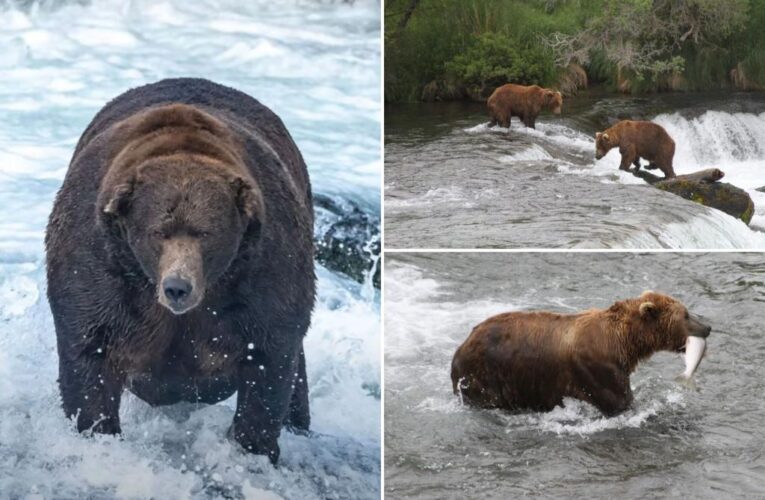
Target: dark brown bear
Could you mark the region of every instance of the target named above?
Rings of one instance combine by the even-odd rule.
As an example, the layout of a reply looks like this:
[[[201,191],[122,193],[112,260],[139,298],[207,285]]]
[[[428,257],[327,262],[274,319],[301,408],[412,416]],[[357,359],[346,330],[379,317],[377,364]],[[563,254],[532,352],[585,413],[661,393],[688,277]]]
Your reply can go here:
[[[457,350],[452,363],[451,377],[454,391],[470,403],[481,407],[520,410],[549,411],[561,404],[565,396],[590,402],[606,415],[614,415],[627,409],[632,400],[629,377],[640,361],[661,350],[682,352],[689,336],[707,337],[711,329],[688,313],[684,305],[669,296],[648,291],[637,298],[617,302],[607,310],[593,309],[575,314],[560,314],[549,312],[517,312],[501,314],[490,318],[475,327],[468,338]]]
[[[525,86],[513,84],[506,84],[496,89],[488,99],[487,104],[489,114],[491,121],[489,126],[492,127],[498,124],[509,129],[512,116],[519,117],[526,127],[535,128],[535,120],[543,108],[560,115],[562,107],[562,94],[558,92],[537,86]]]
[[[664,174],[666,179],[676,177],[673,167],[673,159],[675,151],[675,143],[663,127],[652,122],[623,120],[601,133],[596,133],[596,159],[600,159],[604,156],[613,148],[618,146],[622,157],[619,169],[628,170],[631,164],[635,166],[635,170],[640,170],[640,159],[644,158],[650,162],[646,169],[660,169]]]
[[[59,382],[66,416],[77,417],[78,430],[120,434],[119,407],[123,387],[155,406],[186,400],[213,403],[237,393],[237,408],[230,433],[247,451],[279,459],[277,439],[284,423],[304,431],[309,426],[308,394],[302,343],[309,324],[315,293],[312,235],[313,216],[309,180],[304,160],[279,118],[259,102],[236,90],[201,79],[170,79],[128,91],[115,99],[97,114],[79,141],[50,218],[46,236],[48,293],[56,328],[60,366]]]

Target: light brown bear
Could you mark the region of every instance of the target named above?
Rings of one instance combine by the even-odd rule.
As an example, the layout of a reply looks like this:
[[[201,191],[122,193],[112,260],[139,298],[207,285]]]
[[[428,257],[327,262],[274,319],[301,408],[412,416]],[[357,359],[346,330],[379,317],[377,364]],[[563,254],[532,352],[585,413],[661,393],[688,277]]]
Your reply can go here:
[[[575,398],[592,404],[606,415],[618,414],[628,408],[632,401],[629,377],[639,362],[659,351],[683,352],[690,336],[706,338],[711,329],[689,313],[683,304],[668,295],[647,291],[637,298],[617,302],[607,309],[592,309],[574,314],[561,314],[550,312],[512,312],[493,316],[475,327],[466,341],[458,348],[453,359],[451,375],[455,394],[460,394],[466,402],[480,407],[519,410],[549,411],[560,405],[565,397]]]
[[[488,99],[487,104],[489,115],[491,119],[490,128],[498,124],[509,129],[512,116],[519,117],[526,127],[535,128],[535,120],[543,108],[560,115],[563,101],[561,93],[550,89],[540,87],[536,85],[530,86],[525,86],[514,84],[506,84],[496,89]]]
[[[660,169],[668,179],[676,177],[673,167],[673,159],[675,151],[675,143],[663,127],[652,122],[623,120],[603,132],[596,133],[596,159],[600,159],[608,153],[613,147],[618,147],[622,157],[619,169],[628,171],[631,164],[635,166],[636,172],[641,167],[640,159],[644,158],[650,162],[646,169]]]

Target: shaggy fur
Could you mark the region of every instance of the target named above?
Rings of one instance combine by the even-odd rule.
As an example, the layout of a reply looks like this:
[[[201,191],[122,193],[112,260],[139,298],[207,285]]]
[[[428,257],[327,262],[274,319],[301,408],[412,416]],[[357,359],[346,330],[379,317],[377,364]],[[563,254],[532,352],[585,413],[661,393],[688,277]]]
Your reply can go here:
[[[639,362],[659,350],[683,351],[688,335],[707,336],[710,329],[691,316],[682,304],[669,296],[648,291],[638,298],[619,301],[606,310],[593,309],[575,314],[560,314],[549,312],[518,312],[501,314],[490,318],[475,327],[466,341],[458,348],[453,359],[451,375],[455,394],[460,394],[467,402],[481,407],[520,410],[548,411],[561,404],[565,396],[590,402],[608,416],[624,411],[633,400],[628,378]]]
[[[284,423],[303,431],[309,427],[308,394],[302,343],[309,324],[315,293],[312,234],[313,218],[310,186],[305,163],[280,119],[256,100],[236,90],[199,79],[170,79],[128,91],[112,101],[98,113],[80,139],[51,215],[46,236],[48,293],[56,328],[60,366],[59,382],[66,416],[77,417],[77,429],[105,433],[120,433],[119,406],[123,387],[155,406],[184,400],[214,403],[237,393],[237,409],[230,433],[247,451],[268,455],[274,463],[280,454],[277,439]],[[171,273],[185,273],[193,287],[186,309],[171,310],[161,287]]]
[[[634,165],[636,170],[641,169],[640,159],[644,158],[650,162],[646,169],[660,169],[664,174],[666,179],[676,177],[673,167],[673,159],[675,151],[675,143],[663,127],[652,122],[623,120],[601,133],[596,133],[596,159],[603,158],[613,147],[618,147],[622,157],[619,169],[629,170],[630,165]]]
[[[541,110],[546,109],[556,114],[560,114],[563,102],[561,93],[537,86],[524,86],[513,84],[506,84],[496,89],[488,99],[487,104],[489,115],[491,120],[490,125],[492,127],[498,124],[509,129],[512,116],[519,117],[526,127],[535,128],[535,121]]]

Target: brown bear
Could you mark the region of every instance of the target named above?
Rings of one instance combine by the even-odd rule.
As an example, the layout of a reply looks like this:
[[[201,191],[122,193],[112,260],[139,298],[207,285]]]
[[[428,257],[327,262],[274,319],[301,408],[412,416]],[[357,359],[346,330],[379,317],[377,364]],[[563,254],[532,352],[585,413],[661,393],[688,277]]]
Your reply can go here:
[[[660,350],[683,352],[689,336],[707,337],[711,329],[691,315],[682,303],[666,295],[647,291],[637,298],[617,302],[607,309],[593,309],[575,314],[561,314],[550,312],[515,312],[496,315],[476,326],[466,341],[458,348],[453,359],[451,374],[454,392],[470,403],[479,407],[519,410],[549,411],[561,404],[565,396],[590,402],[606,415],[614,415],[627,409],[632,400],[629,377],[638,363]]]
[[[526,127],[535,128],[535,121],[541,110],[545,109],[557,114],[561,114],[562,104],[562,96],[559,92],[537,86],[525,86],[514,84],[506,84],[498,88],[492,93],[487,102],[488,111],[491,121],[489,126],[492,127],[498,124],[502,127],[509,128],[512,116],[519,117]]]
[[[596,159],[600,159],[604,156],[613,148],[618,146],[622,157],[620,166],[620,170],[629,170],[630,164],[634,165],[636,172],[641,167],[640,159],[644,158],[650,162],[646,169],[660,169],[664,174],[666,178],[674,178],[673,161],[675,150],[675,143],[663,127],[652,122],[623,120],[603,132],[596,133]]]
[[[155,406],[184,401],[214,403],[237,393],[237,407],[230,433],[247,451],[268,456],[275,463],[279,455],[277,439],[284,424],[306,432],[309,425],[308,393],[303,344],[315,298],[315,283],[312,236],[313,213],[308,173],[301,155],[279,117],[245,93],[203,79],[168,79],[128,91],[111,101],[95,116],[78,143],[63,184],[55,200],[46,235],[48,294],[56,329],[59,358],[59,382],[65,415],[76,418],[78,430],[120,434],[119,409],[123,387]]]

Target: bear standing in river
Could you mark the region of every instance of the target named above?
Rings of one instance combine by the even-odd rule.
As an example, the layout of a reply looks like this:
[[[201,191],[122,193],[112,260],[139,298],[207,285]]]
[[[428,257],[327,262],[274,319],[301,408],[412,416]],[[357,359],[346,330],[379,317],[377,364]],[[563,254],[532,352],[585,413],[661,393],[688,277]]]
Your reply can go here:
[[[490,318],[475,327],[466,341],[458,348],[453,359],[451,375],[454,391],[470,403],[481,407],[514,410],[525,409],[548,412],[562,403],[565,396],[590,402],[607,416],[623,412],[632,401],[629,377],[640,361],[661,350],[679,352],[684,350],[689,336],[707,337],[711,329],[691,315],[682,303],[666,295],[647,291],[637,298],[617,302],[606,310],[594,309],[575,314],[560,314],[549,312],[517,312],[501,314]]]
[[[596,133],[596,159],[600,159],[604,156],[613,148],[618,146],[622,157],[620,166],[620,170],[629,170],[630,164],[634,165],[636,171],[641,167],[640,159],[644,158],[650,162],[646,169],[660,169],[664,174],[666,178],[674,178],[673,161],[675,150],[675,143],[663,127],[652,122],[623,120],[601,133]]]
[[[488,111],[491,121],[489,126],[492,127],[498,124],[502,127],[509,128],[512,116],[519,117],[526,127],[535,128],[535,121],[542,109],[546,109],[556,114],[560,114],[562,107],[562,94],[558,92],[537,86],[525,86],[513,84],[506,84],[496,89],[489,98],[487,102]]]
[[[278,437],[284,424],[303,431],[309,428],[308,394],[303,344],[315,298],[312,233],[313,217],[310,186],[305,162],[278,116],[246,94],[203,79],[168,79],[128,91],[110,102],[97,114],[80,139],[51,215],[46,235],[48,292],[57,334],[59,358],[59,381],[65,414],[77,418],[77,429],[120,434],[119,407],[123,387],[155,406],[186,400],[214,403],[237,393],[237,407],[230,433],[249,452],[267,455],[274,464],[279,457]]]

